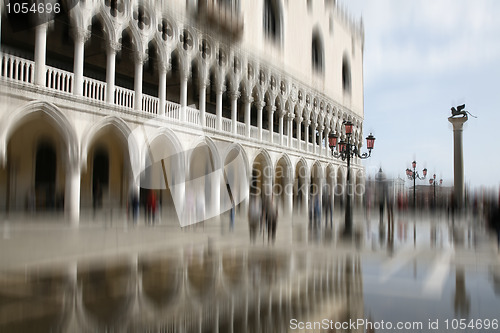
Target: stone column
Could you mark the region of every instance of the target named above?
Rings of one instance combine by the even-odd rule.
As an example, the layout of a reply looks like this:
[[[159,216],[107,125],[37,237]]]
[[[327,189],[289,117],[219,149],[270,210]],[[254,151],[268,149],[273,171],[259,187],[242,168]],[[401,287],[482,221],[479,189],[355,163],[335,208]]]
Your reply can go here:
[[[245,109],[245,131],[246,129],[245,136],[250,139],[251,133],[251,104],[253,101],[253,97],[245,95],[244,97]]]
[[[84,45],[86,41],[90,35],[90,31],[86,29],[76,29],[74,32],[75,43],[74,46],[74,66],[73,70],[74,74],[73,93],[74,95],[81,96],[83,95],[83,82],[84,60]]]
[[[285,110],[280,110],[279,113],[279,136],[280,140],[279,143],[282,147],[283,145],[283,124],[284,116],[286,112]]]
[[[66,175],[64,206],[66,220],[67,218],[73,226],[79,225],[80,209],[80,193],[81,175],[81,171],[79,163],[73,163],[75,164],[69,163]]]
[[[226,87],[222,84],[217,84],[216,91],[216,129],[220,131],[221,129],[222,131],[222,95],[225,90]]]
[[[448,120],[453,126],[454,150],[454,199],[458,209],[463,208],[464,196],[464,179],[463,156],[463,146],[462,139],[463,125],[468,119],[467,115],[464,117],[449,117]]]
[[[326,156],[329,156],[329,137],[330,129],[331,128],[327,127],[325,129],[325,137],[326,141],[325,145],[324,149],[325,147],[325,151],[324,155]]]
[[[220,198],[221,182],[222,176],[221,178],[222,169],[218,169],[220,170],[216,170],[210,174],[211,198],[212,196],[212,210],[213,214],[210,216],[218,216],[220,213]]]
[[[276,109],[276,107],[272,105],[268,105],[270,106],[267,106],[268,115],[269,141],[271,143],[273,143],[273,129],[274,125],[273,123],[274,113]]]
[[[301,126],[303,119],[304,118],[300,116],[296,118],[297,128],[297,148],[300,149],[301,149]]]
[[[47,23],[36,26],[35,39],[35,75],[34,79],[36,84],[42,86],[46,86],[46,49],[47,27]]]
[[[308,151],[309,135],[309,127],[311,123],[311,121],[309,120],[305,120],[305,150]]]
[[[235,134],[237,133],[237,100],[240,96],[240,92],[236,91],[231,91],[230,93],[231,105],[231,109],[232,133]]]
[[[206,110],[206,90],[208,83],[205,79],[200,79],[199,86],[199,101],[200,123],[201,127],[205,127],[206,125],[206,114],[205,116]]]
[[[314,121],[312,124],[312,141],[312,153],[315,154],[316,152],[317,141],[316,132],[317,125]]]
[[[159,109],[158,114],[161,116],[165,116],[166,100],[166,83],[167,77],[168,65],[158,62],[159,78],[158,94],[159,100]]]
[[[120,49],[120,44],[112,42],[107,45],[107,55],[106,78],[106,102],[114,104],[115,102],[115,76],[116,58],[116,54]]]
[[[264,102],[261,100],[260,100],[256,102],[257,112],[257,123],[258,127],[259,141],[262,141],[262,127],[263,107],[265,106],[265,102]]]
[[[288,147],[290,148],[292,147],[293,135],[293,125],[294,113],[289,113],[288,116],[288,131],[287,129],[288,137]]]
[[[185,122],[186,120],[187,95],[187,87],[189,75],[189,71],[185,69],[182,69],[180,73],[180,114],[179,118],[181,122]]]
[[[320,124],[319,128],[318,133],[319,131],[319,149],[318,154],[321,155],[323,154],[323,136],[324,126],[321,126]]]
[[[285,193],[286,197],[285,199],[286,203],[286,213],[291,217],[293,213],[293,194],[294,178],[292,172],[289,170],[287,170],[287,174],[286,178],[287,182]]]
[[[147,54],[137,52],[135,57],[134,86],[135,97],[134,100],[134,110],[142,110],[142,96],[143,74],[143,65],[147,58]]]

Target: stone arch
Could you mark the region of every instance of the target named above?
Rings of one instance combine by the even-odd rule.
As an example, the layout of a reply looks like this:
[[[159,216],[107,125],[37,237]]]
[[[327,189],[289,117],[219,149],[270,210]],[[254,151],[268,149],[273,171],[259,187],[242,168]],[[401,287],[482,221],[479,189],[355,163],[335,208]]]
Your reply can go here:
[[[282,154],[276,163],[274,170],[273,194],[276,198],[276,202],[278,203],[280,208],[290,214],[292,210],[293,196],[293,167],[289,157],[287,154]]]
[[[223,175],[230,201],[237,207],[241,203],[247,199],[249,191],[249,180],[251,176],[247,154],[243,148],[239,143],[233,143],[226,148],[224,152],[224,170]]]
[[[255,155],[252,164],[252,170],[250,188],[250,195],[255,195],[260,196],[263,200],[268,198],[271,194],[273,177],[274,173],[272,161],[268,152],[264,149],[260,149]]]
[[[303,214],[307,213],[309,189],[309,172],[308,165],[305,159],[302,156],[297,162],[295,166],[294,175],[294,206],[298,212]]]
[[[133,189],[137,179],[135,175],[139,172],[138,168],[140,156],[135,140],[128,126],[122,119],[112,116],[108,116],[93,124],[88,126],[82,139],[81,152],[81,206],[85,208],[93,208],[94,216],[102,207],[105,211],[125,207],[128,200],[129,192]],[[105,173],[108,173],[108,183],[96,189],[96,178]],[[94,163],[99,154],[106,158],[108,162],[106,166],[98,166]],[[106,171],[95,167],[107,167]]]
[[[51,103],[37,101],[28,103],[5,115],[0,124],[0,143],[2,163],[6,170],[15,170],[15,172],[6,174],[5,182],[0,183],[0,192],[5,194],[5,206],[7,212],[11,209],[30,211],[40,210],[45,211],[49,210],[73,212],[70,207],[74,203],[67,198],[71,193],[71,177],[78,169],[78,139],[72,125],[61,111]],[[10,188],[7,184],[12,184]]]
[[[44,115],[49,117],[50,121],[54,123],[59,131],[64,140],[64,143],[67,147],[67,161],[73,166],[77,166],[79,148],[78,145],[78,139],[73,126],[69,121],[65,114],[56,106],[52,103],[40,101],[33,101],[26,104],[17,109],[13,112],[6,115],[0,125],[0,161],[4,166],[6,162],[7,144],[12,134],[23,122],[23,120],[28,120],[30,116],[40,112]]]
[[[229,197],[223,183],[224,182],[222,163],[218,149],[212,140],[208,137],[200,137],[192,144],[187,157],[186,180],[184,184],[185,188],[185,201],[186,203],[181,211],[178,210],[179,220],[182,226],[200,222],[218,215],[221,213],[221,208],[227,208],[221,202],[227,203]]]
[[[102,129],[107,126],[113,126],[122,134],[124,139],[128,141],[129,154],[131,161],[139,161],[141,156],[138,145],[136,139],[128,125],[124,120],[118,117],[114,116],[106,116],[97,122],[90,125],[87,128],[84,132],[81,143],[81,165],[84,171],[87,164],[87,155],[89,147],[93,139],[98,132]]]

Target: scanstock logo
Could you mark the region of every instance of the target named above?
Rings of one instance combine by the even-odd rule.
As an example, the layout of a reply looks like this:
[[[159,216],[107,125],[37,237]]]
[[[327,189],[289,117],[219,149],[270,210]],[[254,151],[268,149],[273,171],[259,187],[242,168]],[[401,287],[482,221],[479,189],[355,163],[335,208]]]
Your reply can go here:
[[[163,117],[154,117],[136,127],[131,133],[128,138],[129,151],[136,151],[138,147],[143,147],[141,157],[137,158],[130,156],[135,184],[140,184],[140,188],[154,190],[169,190],[177,217],[182,227],[194,224],[220,215],[245,200],[249,194],[249,187],[243,155],[239,146],[234,146],[224,164],[216,160],[212,149],[223,151],[224,146],[218,146],[205,135],[198,115],[196,120],[189,122],[197,124],[192,133],[202,133],[192,141],[197,142],[196,147],[191,149],[185,149],[172,143],[177,140],[170,138],[170,143],[166,143],[162,134],[168,133],[167,138],[177,132],[173,127],[181,125],[177,120],[166,122]],[[183,112],[179,106],[172,113]],[[208,157],[208,161],[200,161],[199,157]],[[190,172],[193,168],[197,172]]]

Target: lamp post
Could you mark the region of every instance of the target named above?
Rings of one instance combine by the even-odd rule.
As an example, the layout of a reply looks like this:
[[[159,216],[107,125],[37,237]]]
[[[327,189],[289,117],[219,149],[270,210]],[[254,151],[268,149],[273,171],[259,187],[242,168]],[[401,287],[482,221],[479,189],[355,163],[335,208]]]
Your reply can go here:
[[[425,167],[423,170],[423,177],[420,177],[420,176],[416,170],[416,161],[412,161],[412,166],[413,170],[412,170],[408,168],[406,170],[406,174],[408,178],[408,179],[413,180],[413,205],[414,211],[416,208],[416,180],[417,178],[421,180],[425,179],[427,174],[427,170]]]
[[[349,236],[352,232],[352,217],[350,185],[350,168],[351,158],[356,157],[362,159],[366,159],[371,156],[371,152],[374,146],[375,137],[371,134],[366,138],[367,142],[368,153],[361,153],[356,145],[352,143],[353,124],[349,121],[344,121],[343,125],[345,129],[346,139],[339,142],[337,147],[338,136],[337,134],[333,133],[329,135],[329,146],[332,150],[333,157],[342,159],[342,161],[347,160],[346,195],[345,225],[345,234]],[[336,146],[338,151],[335,151]]]
[[[436,174],[433,174],[433,178],[430,178],[429,180],[429,184],[434,187],[433,190],[434,190],[433,205],[434,209],[436,206],[436,182],[437,184],[436,178]],[[439,181],[439,185],[442,185],[443,180],[441,178]]]

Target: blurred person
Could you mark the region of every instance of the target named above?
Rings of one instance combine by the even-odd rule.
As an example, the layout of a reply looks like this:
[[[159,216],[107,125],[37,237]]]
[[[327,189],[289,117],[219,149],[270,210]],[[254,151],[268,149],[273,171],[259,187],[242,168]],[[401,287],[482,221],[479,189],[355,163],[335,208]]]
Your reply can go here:
[[[137,224],[137,221],[139,213],[139,199],[137,194],[134,190],[131,194],[130,201],[130,208],[132,211],[132,216],[134,225]]]
[[[101,207],[102,201],[102,191],[101,184],[99,179],[96,179],[98,180],[94,183],[93,192],[93,213],[95,218],[96,214],[97,209]]]
[[[331,202],[329,192],[328,194],[327,189],[326,187],[323,191],[323,208],[325,216],[325,227],[329,226],[328,225],[328,216],[330,216],[330,228],[332,228],[333,224],[333,211],[332,204]]]
[[[261,201],[259,196],[250,195],[250,201],[248,211],[248,218],[250,237],[250,242],[255,243],[257,232],[258,227],[261,220],[261,210],[262,206]]]
[[[230,222],[229,225],[229,230],[232,231],[234,230],[235,216],[235,203],[233,198],[231,194],[230,197],[230,201],[231,207],[229,213]],[[229,189],[229,184],[228,187]],[[230,191],[229,193],[231,193]]]
[[[321,207],[319,194],[316,194],[314,197],[314,223],[315,227],[319,227],[321,223]]]
[[[267,218],[268,238],[268,242],[272,241],[273,245],[274,244],[276,235],[277,221],[278,217],[278,207],[273,195],[270,198],[269,204],[267,208],[268,209],[267,214]]]
[[[147,203],[147,214],[148,224],[153,225],[154,225],[155,221],[157,205],[156,203],[157,199],[156,198],[156,194],[154,190],[150,189],[148,194]]]

